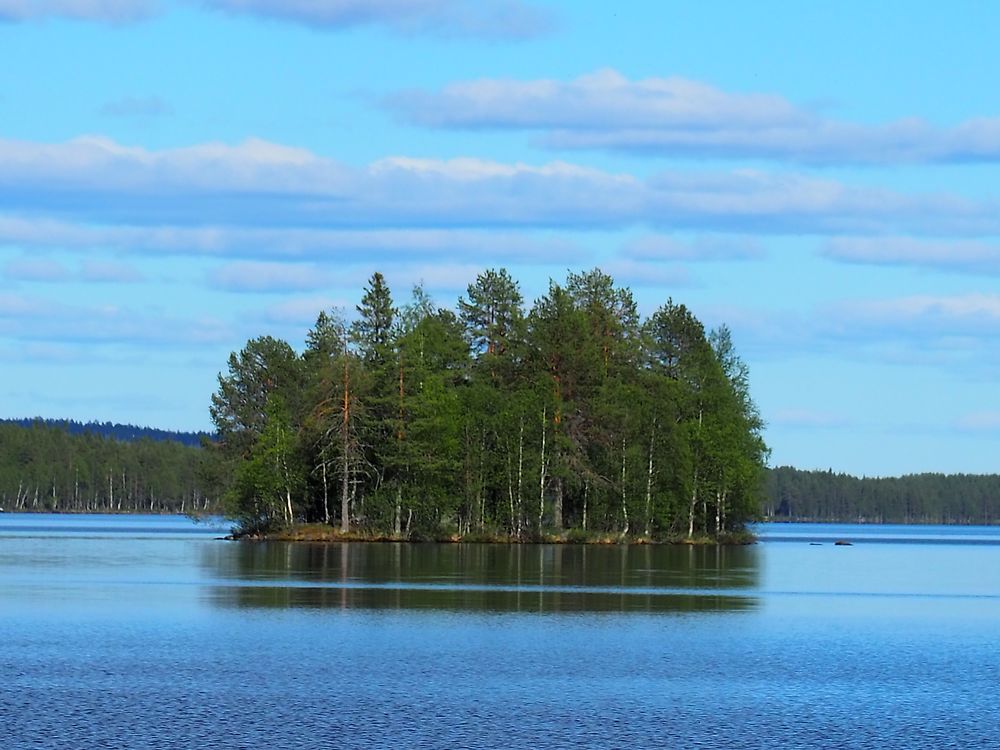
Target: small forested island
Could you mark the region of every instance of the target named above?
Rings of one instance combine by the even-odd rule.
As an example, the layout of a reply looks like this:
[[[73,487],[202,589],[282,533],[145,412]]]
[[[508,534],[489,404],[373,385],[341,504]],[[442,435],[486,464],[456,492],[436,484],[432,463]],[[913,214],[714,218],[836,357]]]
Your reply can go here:
[[[211,447],[229,480],[225,492],[227,512],[237,523],[239,535],[326,538],[549,540],[713,540],[739,537],[760,512],[767,449],[761,436],[762,422],[750,396],[747,367],[735,352],[727,327],[707,332],[687,307],[669,300],[643,321],[631,293],[597,268],[556,283],[526,311],[518,283],[503,269],[481,273],[453,310],[436,306],[419,285],[405,304],[397,305],[381,273],[371,276],[351,325],[339,311],[321,311],[300,356],[287,342],[264,335],[231,355],[209,408],[218,439]]]

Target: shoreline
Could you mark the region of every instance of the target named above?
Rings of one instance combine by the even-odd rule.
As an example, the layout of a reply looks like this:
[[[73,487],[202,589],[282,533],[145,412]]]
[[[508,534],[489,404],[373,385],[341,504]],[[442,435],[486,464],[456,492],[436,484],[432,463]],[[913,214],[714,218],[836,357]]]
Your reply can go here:
[[[626,546],[664,545],[679,546],[742,546],[756,544],[759,538],[750,531],[728,533],[717,538],[703,535],[692,537],[671,537],[656,539],[643,536],[625,536],[609,533],[583,533],[574,530],[519,538],[503,534],[475,533],[462,536],[455,534],[441,534],[432,536],[406,537],[356,531],[342,533],[339,529],[323,524],[298,524],[291,527],[260,535],[250,534],[231,534],[224,538],[231,541],[248,542],[281,542],[325,544],[351,542],[376,543],[390,543],[489,544],[519,545],[540,544],[579,544],[603,546],[621,545]]]

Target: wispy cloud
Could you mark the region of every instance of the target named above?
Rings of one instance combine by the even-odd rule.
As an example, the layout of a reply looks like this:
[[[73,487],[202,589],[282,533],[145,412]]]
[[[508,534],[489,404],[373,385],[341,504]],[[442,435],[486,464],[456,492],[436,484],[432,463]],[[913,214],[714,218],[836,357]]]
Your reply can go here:
[[[546,34],[554,28],[553,16],[538,5],[512,0],[202,0],[205,6],[230,13],[251,15],[291,22],[322,29],[341,29],[362,26],[380,26],[405,35],[431,35],[441,37],[472,37],[490,39],[524,39]]]
[[[39,259],[23,257],[10,260],[4,265],[4,276],[11,280],[37,282],[61,282],[70,280],[73,276],[72,272],[64,265],[51,259]]]
[[[827,306],[823,311],[827,331],[834,335],[841,335],[856,341],[863,334],[870,336],[892,335],[902,337],[914,336],[924,342],[939,338],[1000,338],[1000,295],[992,293],[970,293],[957,295],[916,295],[892,299],[847,301]]]
[[[677,77],[631,80],[613,69],[604,69],[569,81],[486,79],[451,84],[438,91],[416,90],[401,92],[385,98],[382,104],[407,122],[432,128],[525,130],[540,133],[543,145],[565,149],[600,149],[681,157],[769,159],[817,164],[884,164],[938,162],[994,162],[1000,160],[1000,116],[971,119],[951,127],[937,127],[915,116],[875,125],[833,120],[775,94],[728,92],[702,82]]]
[[[143,275],[134,266],[115,261],[85,259],[77,269],[53,259],[43,258],[19,257],[6,262],[2,276],[13,281],[43,282],[50,283],[78,281],[117,283],[136,283],[144,280]]]
[[[1000,434],[1000,411],[994,411],[986,410],[965,414],[958,418],[954,423],[955,429],[961,432],[978,434],[989,433],[993,433]]]
[[[915,295],[877,299],[850,299],[818,305],[810,310],[769,310],[723,307],[700,311],[709,326],[725,321],[734,329],[742,349],[758,360],[826,356],[870,363],[929,366],[948,369],[973,378],[1000,371],[1000,295],[989,293],[967,293],[948,295]]]
[[[353,310],[353,305],[349,305],[343,300],[332,296],[322,295],[295,297],[278,302],[263,309],[257,317],[263,322],[296,329],[296,333],[300,338],[308,328],[315,323],[320,311],[334,309]]]
[[[640,226],[726,233],[766,233],[867,234],[878,233],[986,235],[1000,233],[1000,204],[992,200],[974,200],[950,194],[917,194],[860,186],[805,175],[744,170],[714,171],[665,171],[645,179],[557,161],[539,165],[470,159],[437,160],[394,156],[360,167],[351,167],[301,148],[251,139],[236,145],[213,143],[157,151],[121,145],[106,138],[86,137],[56,144],[0,140],[0,195],[10,217],[105,226],[229,226],[247,230],[422,230],[616,228]],[[304,244],[320,242],[315,236],[301,235]]]
[[[546,232],[452,229],[387,229],[335,230],[227,225],[188,226],[166,225],[98,225],[57,219],[0,214],[0,245],[84,250],[95,249],[155,255],[189,255],[243,258],[277,258],[293,260],[346,260],[362,256],[369,260],[395,263],[415,259],[452,260],[474,257],[490,258],[494,263],[567,263],[587,260],[587,251],[575,243]]]
[[[209,284],[222,290],[238,293],[277,293],[315,291],[330,289],[360,289],[376,270],[383,273],[398,302],[402,301],[415,284],[422,284],[429,290],[452,292],[463,291],[485,267],[481,264],[463,263],[392,263],[387,265],[370,260],[356,258],[350,263],[329,267],[311,263],[289,263],[242,261],[225,264],[209,273]]]
[[[844,414],[820,410],[801,408],[782,408],[766,416],[769,425],[811,429],[832,429],[852,426],[852,421]]]
[[[145,277],[138,269],[129,264],[116,261],[104,260],[86,260],[82,263],[79,276],[85,281],[91,282],[120,284],[137,283],[144,281]]]
[[[271,292],[310,291],[330,287],[337,277],[331,269],[321,268],[315,264],[293,263],[259,262],[245,261],[226,264],[209,273],[209,283],[216,288],[236,292]]]
[[[127,96],[104,103],[99,110],[100,114],[110,117],[140,119],[150,119],[170,115],[173,111],[170,105],[161,98],[155,96],[143,97]]]
[[[683,240],[670,235],[658,234],[651,234],[632,239],[625,243],[621,250],[623,256],[630,259],[645,261],[678,261],[699,262],[753,260],[758,260],[766,257],[764,247],[758,238],[743,236],[711,235],[700,236],[690,240]]]
[[[619,258],[602,263],[601,268],[612,276],[617,282],[638,288],[648,287],[667,288],[689,287],[694,284],[691,274],[686,268],[676,265],[667,265],[630,258]]]
[[[188,346],[215,345],[232,341],[232,332],[228,324],[209,317],[188,318],[113,305],[84,305],[68,304],[38,296],[0,292],[0,336],[21,341],[78,344],[82,342],[100,343],[150,344]]]
[[[895,266],[908,266],[965,273],[1000,275],[1000,245],[981,241],[957,239],[933,239],[889,236],[885,237],[846,237],[829,240],[822,251],[824,256],[837,261],[858,264]]]
[[[0,0],[0,23],[17,23],[61,19],[66,19],[112,24],[125,24],[147,19],[171,7],[182,7],[193,4],[231,15],[248,16],[293,23],[316,29],[335,31],[367,26],[383,28],[401,35],[517,41],[547,35],[557,27],[554,15],[541,5],[520,0]],[[140,101],[125,104],[124,109],[133,110]]]
[[[21,22],[60,18],[108,23],[125,23],[140,20],[148,17],[157,11],[159,4],[156,0],[0,0],[0,22]]]

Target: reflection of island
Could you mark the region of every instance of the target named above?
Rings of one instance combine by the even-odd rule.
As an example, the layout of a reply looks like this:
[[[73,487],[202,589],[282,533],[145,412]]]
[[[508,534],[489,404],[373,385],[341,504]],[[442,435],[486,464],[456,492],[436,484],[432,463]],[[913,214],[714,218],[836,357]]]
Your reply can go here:
[[[211,546],[202,561],[210,580],[210,600],[223,607],[272,608],[298,607],[315,608],[412,609],[497,612],[665,612],[742,611],[754,608],[758,602],[753,595],[759,580],[758,550],[753,547],[533,545],[438,544],[316,544],[264,542]]]

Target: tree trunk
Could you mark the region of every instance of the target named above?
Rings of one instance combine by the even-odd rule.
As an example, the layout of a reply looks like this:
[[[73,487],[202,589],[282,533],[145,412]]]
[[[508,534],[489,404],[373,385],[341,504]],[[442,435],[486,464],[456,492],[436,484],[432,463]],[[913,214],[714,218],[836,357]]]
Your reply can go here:
[[[324,523],[328,525],[330,521],[328,493],[327,463],[325,457],[321,455],[321,467],[323,490]]]
[[[546,456],[545,452],[546,446],[547,414],[546,408],[543,408],[542,423],[541,450],[541,455],[539,493],[538,518],[538,531],[541,535],[544,510],[544,493],[546,477]]]
[[[514,536],[515,530],[515,507],[513,483],[513,475],[512,466],[511,447],[508,441],[507,446],[506,455],[507,475],[509,510],[509,524],[510,534]]]
[[[523,466],[523,448],[524,426],[524,419],[522,415],[520,422],[518,453],[517,485],[516,508],[516,535],[519,540],[522,534],[522,488]]]
[[[649,446],[647,480],[645,504],[645,534],[648,538],[651,534],[651,500],[654,471],[653,454],[655,433],[656,431],[656,419],[654,418],[652,424]]]
[[[688,539],[693,538],[695,509],[697,504],[698,494],[698,473],[695,471],[691,497],[689,508],[689,514]]]
[[[345,342],[345,349],[343,357],[343,378],[344,388],[343,393],[341,435],[342,443],[341,447],[342,451],[341,522],[341,532],[347,534],[350,528],[350,392],[350,372]]]
[[[555,482],[555,493],[553,505],[553,525],[557,531],[561,531],[563,527],[563,498],[564,490],[562,477],[556,477]]]
[[[347,449],[346,438],[342,458],[341,515],[341,532],[345,534],[349,532],[350,526],[350,486],[349,455]]]
[[[621,486],[621,504],[624,527],[622,533],[623,537],[627,535],[629,531],[629,519],[626,498],[626,440],[623,435],[622,442]]]
[[[394,526],[393,530],[395,538],[399,538],[401,534],[402,524],[401,518],[402,508],[402,486],[400,483],[397,487],[395,503]]]

